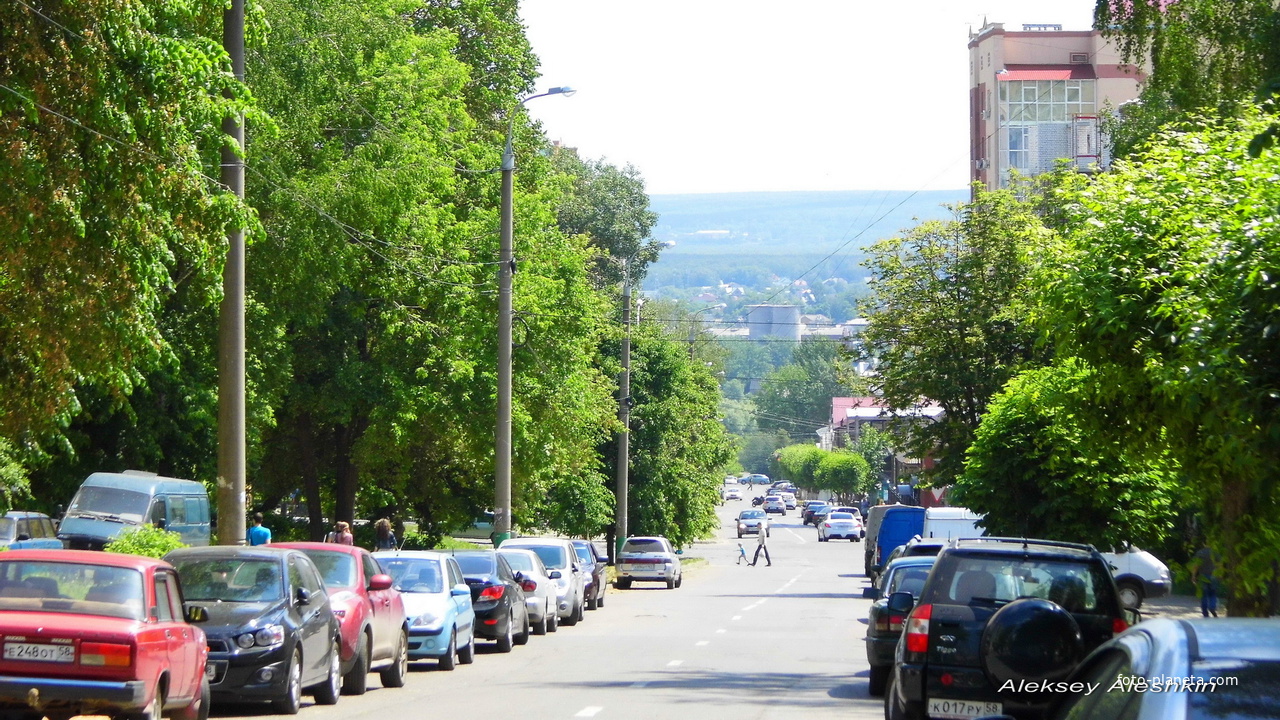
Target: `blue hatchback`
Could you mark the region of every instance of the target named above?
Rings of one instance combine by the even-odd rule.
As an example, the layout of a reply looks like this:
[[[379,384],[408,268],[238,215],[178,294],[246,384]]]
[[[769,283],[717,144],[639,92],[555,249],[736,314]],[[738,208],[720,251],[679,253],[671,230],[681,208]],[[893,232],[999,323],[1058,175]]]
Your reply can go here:
[[[473,663],[475,650],[475,615],[472,605],[471,591],[456,560],[448,555],[429,551],[386,551],[373,554],[386,574],[392,577],[395,587],[401,594],[409,624],[409,646],[408,655],[410,660],[436,659],[441,669],[452,670],[458,662],[465,664]]]
[[[56,537],[56,529],[51,519],[42,513],[26,511],[9,511],[0,518],[0,546],[16,549],[63,549],[63,542]]]

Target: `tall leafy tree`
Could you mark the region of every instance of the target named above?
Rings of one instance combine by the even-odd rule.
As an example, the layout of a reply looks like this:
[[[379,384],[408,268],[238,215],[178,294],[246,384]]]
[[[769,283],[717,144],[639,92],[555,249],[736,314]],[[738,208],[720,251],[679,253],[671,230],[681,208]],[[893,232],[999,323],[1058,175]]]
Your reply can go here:
[[[917,456],[933,455],[939,462],[932,472],[936,482],[948,482],[961,472],[964,455],[990,399],[1022,365],[1034,359],[1034,333],[1027,319],[1027,305],[1022,299],[1036,250],[1043,245],[1045,229],[1030,207],[1006,190],[991,192],[977,188],[973,202],[957,207],[952,220],[924,222],[902,236],[879,242],[870,248],[867,264],[874,276],[871,293],[862,310],[871,323],[861,336],[867,353],[880,360],[870,393],[883,397],[894,410],[909,410],[931,400],[946,411],[941,421],[915,426],[905,441]]]
[[[630,165],[619,168],[602,159],[583,159],[572,148],[559,148],[553,155],[554,165],[570,179],[570,188],[557,210],[558,227],[570,235],[586,235],[602,253],[595,270],[602,285],[613,285],[622,281],[624,272],[620,259],[626,262],[625,274],[634,285],[639,286],[649,264],[657,260],[661,247],[650,240],[650,234],[659,216],[649,209],[649,201],[640,172]]]
[[[829,422],[831,409],[831,398],[848,394],[849,388],[840,380],[846,360],[841,343],[817,340],[798,344],[793,348],[791,363],[783,366],[765,376],[760,389],[752,398],[757,414],[757,421],[762,429],[784,429],[795,436],[808,435]]]

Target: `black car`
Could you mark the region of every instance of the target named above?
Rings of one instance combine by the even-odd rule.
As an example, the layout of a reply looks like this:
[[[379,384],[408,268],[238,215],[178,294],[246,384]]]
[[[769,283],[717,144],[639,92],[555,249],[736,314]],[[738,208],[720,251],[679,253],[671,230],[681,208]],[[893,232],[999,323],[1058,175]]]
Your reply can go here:
[[[603,606],[606,587],[607,557],[601,554],[596,546],[588,540],[575,540],[571,541],[582,567],[589,575],[590,579],[585,589],[586,609],[593,610]]]
[[[522,645],[528,642],[531,626],[525,596],[521,584],[522,579],[510,567],[505,559],[492,550],[456,551],[452,553],[462,570],[466,584],[470,587],[475,618],[475,636],[496,641],[499,652],[510,652],[514,644]]]
[[[1042,540],[998,538],[953,541],[940,552],[917,602],[908,591],[889,595],[889,614],[906,616],[902,638],[896,647],[894,665],[885,693],[886,720],[920,719],[930,716],[972,717],[1003,714],[1021,718],[1042,718],[1057,694],[1041,690],[1044,682],[1059,683],[1073,671],[1087,653],[1129,627],[1108,563],[1093,546]]]
[[[815,516],[816,513],[823,510],[828,512],[832,509],[829,504],[819,501],[808,501],[805,506],[802,512],[802,524],[806,524],[814,523],[816,527]]]
[[[202,607],[209,618],[200,625],[206,634],[209,651],[207,670],[213,701],[270,701],[278,714],[297,714],[305,688],[311,692],[319,705],[336,704],[341,684],[339,627],[319,572],[306,554],[298,550],[261,546],[253,547],[213,546],[176,549],[164,557],[177,569],[183,588],[186,608]]]
[[[887,564],[884,572],[875,585],[864,590],[864,597],[874,600],[869,610],[865,642],[869,668],[869,695],[876,696],[883,694],[889,674],[893,666],[895,649],[902,632],[903,623],[905,619],[903,615],[890,613],[888,609],[888,596],[896,592],[907,592],[918,598],[935,560],[934,556],[920,556],[901,559]]]

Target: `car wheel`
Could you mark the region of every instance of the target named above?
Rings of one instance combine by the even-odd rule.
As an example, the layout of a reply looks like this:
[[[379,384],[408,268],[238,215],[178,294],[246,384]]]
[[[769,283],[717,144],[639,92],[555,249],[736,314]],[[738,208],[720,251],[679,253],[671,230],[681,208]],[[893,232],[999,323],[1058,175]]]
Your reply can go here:
[[[667,589],[674,589],[676,585],[674,577],[666,579],[666,585]]]
[[[585,601],[579,603],[577,611],[577,621],[583,621],[585,618],[585,610],[584,612],[585,605]]]
[[[597,609],[603,607],[607,590],[607,583],[603,583],[600,587],[600,590],[596,599],[596,605]]]
[[[450,671],[454,670],[456,666],[457,644],[457,631],[455,627],[450,636],[450,642],[445,652],[439,656],[437,666],[439,670]]]
[[[341,692],[342,679],[340,661],[340,643],[335,639],[332,645],[329,671],[326,681],[315,687],[313,693],[316,703],[320,705],[333,705],[337,703]]]
[[[473,664],[475,656],[475,639],[474,633],[467,644],[457,650],[457,661],[461,664]]]
[[[870,667],[869,685],[868,690],[870,696],[879,696],[884,694],[891,666],[881,665],[874,665]]]
[[[395,658],[392,664],[380,671],[380,680],[383,687],[390,688],[399,688],[405,685],[408,668],[408,631],[402,628],[395,653]]]
[[[1127,580],[1117,584],[1119,599],[1123,607],[1133,609],[1139,609],[1143,603],[1144,597],[1144,593],[1141,585],[1132,581]]]
[[[503,634],[496,638],[496,649],[500,652],[507,653],[512,650],[514,642],[513,643],[512,627],[514,624],[514,619],[509,613]]]
[[[620,578],[615,581],[615,588],[625,590],[630,588],[632,582],[630,578]]]
[[[555,604],[549,602],[547,612],[548,631],[553,633],[558,630],[559,622],[558,613]]]
[[[571,610],[569,615],[561,620],[561,623],[566,626],[573,626],[577,624],[580,616],[580,607],[579,603],[575,602]]]
[[[593,597],[587,599],[586,604],[586,610],[595,610],[597,607],[597,598],[593,596]]]
[[[367,679],[370,663],[370,649],[369,636],[362,631],[357,646],[353,666],[342,678],[341,692],[345,695],[363,695],[367,689]]]
[[[530,622],[527,610],[523,617],[522,631],[514,636],[514,641],[516,645],[527,645],[531,632]]]
[[[532,631],[534,635],[543,635],[547,634],[549,627],[549,621],[545,609],[542,617],[532,625]]]
[[[174,720],[207,720],[211,701],[211,690],[207,677],[202,677],[201,682],[200,692],[190,705],[173,713]]]
[[[131,720],[162,720],[163,694],[163,687],[157,686],[156,691],[151,703],[141,712],[128,715]]]
[[[294,715],[300,711],[302,690],[301,683],[302,665],[301,654],[299,650],[295,649],[287,669],[287,681],[284,697],[273,702],[272,706],[276,714]]]
[[[678,575],[677,576],[675,582],[675,588],[680,588],[682,584],[682,573]]]

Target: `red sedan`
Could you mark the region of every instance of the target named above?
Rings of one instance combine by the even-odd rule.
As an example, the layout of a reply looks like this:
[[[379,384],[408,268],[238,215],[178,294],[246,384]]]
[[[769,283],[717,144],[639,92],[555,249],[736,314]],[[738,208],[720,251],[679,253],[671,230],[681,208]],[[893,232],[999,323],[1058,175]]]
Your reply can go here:
[[[128,714],[152,720],[161,719],[162,712],[180,720],[203,720],[208,714],[210,688],[205,675],[207,648],[204,632],[184,618],[180,585],[174,568],[164,561],[124,554],[65,550],[16,550],[0,553],[0,715],[44,715],[53,718],[82,714]],[[190,619],[198,622],[204,612],[195,609]]]
[[[401,595],[392,587],[393,582],[368,551],[360,547],[332,543],[290,542],[271,545],[302,550],[320,570],[334,613],[340,622],[342,643],[341,656],[343,675],[342,693],[350,695],[364,694],[369,670],[378,669],[383,687],[400,687],[404,684],[408,666],[408,625]]]

